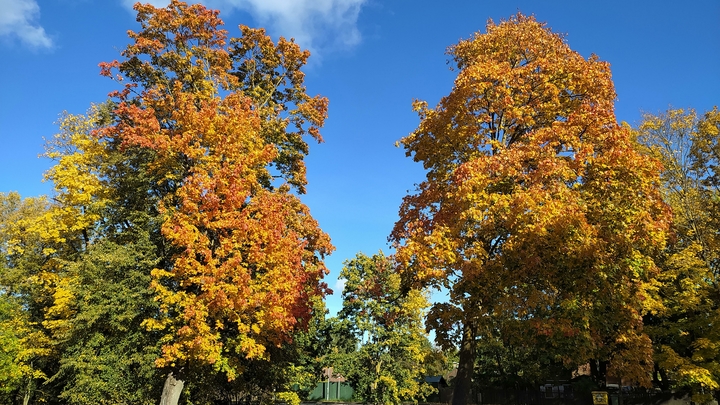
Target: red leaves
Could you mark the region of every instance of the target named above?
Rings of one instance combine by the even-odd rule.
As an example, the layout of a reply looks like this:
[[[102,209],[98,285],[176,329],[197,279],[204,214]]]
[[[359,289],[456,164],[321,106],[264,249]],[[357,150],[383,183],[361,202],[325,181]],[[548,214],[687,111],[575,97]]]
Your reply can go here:
[[[120,64],[117,60],[115,60],[111,62],[102,62],[98,65],[101,69],[100,75],[112,78],[112,70],[115,69],[119,68]]]
[[[226,34],[216,12],[173,0],[165,10],[146,5],[135,5],[143,30],[128,35],[135,41],[122,54],[126,61],[101,64],[102,74],[108,76],[116,68],[134,83],[117,93],[116,122],[99,133],[117,142],[127,154],[140,153],[149,177],[158,181],[154,188],[160,195],[161,233],[168,252],[165,268],[153,270],[153,287],[163,315],[158,319],[147,319],[147,327],[165,330],[163,357],[156,362],[161,366],[189,362],[213,364],[232,380],[237,374],[237,354],[253,359],[266,356],[265,347],[289,342],[294,331],[307,327],[312,299],[325,295],[326,285],[320,281],[327,272],[322,259],[333,250],[328,237],[287,185],[273,187],[269,169],[283,153],[291,152],[295,160],[302,159],[307,148],[300,138],[294,141],[301,150],[288,152],[282,136],[286,123],[274,115],[289,108],[283,104],[296,102],[298,111],[292,113],[302,136],[302,125],[307,119],[311,135],[321,140],[318,130],[324,120],[327,103],[325,98],[310,98],[302,92],[286,100],[274,100],[267,111],[252,97],[253,91],[238,89],[225,43]],[[302,73],[298,70],[309,54],[282,40],[277,47],[262,34],[261,45],[269,56],[283,56],[294,85],[302,87]],[[259,89],[279,84],[254,83]],[[303,174],[299,184],[304,184],[304,167],[297,162]],[[247,46],[255,46],[251,38],[245,38]],[[244,29],[254,38],[256,31]],[[260,80],[273,79],[273,74]]]

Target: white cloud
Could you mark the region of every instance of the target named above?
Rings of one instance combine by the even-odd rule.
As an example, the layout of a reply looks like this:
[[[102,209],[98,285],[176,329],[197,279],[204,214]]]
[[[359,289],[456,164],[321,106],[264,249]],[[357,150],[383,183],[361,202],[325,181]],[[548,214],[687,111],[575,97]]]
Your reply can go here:
[[[35,21],[39,15],[40,9],[35,0],[0,0],[0,37],[16,37],[25,44],[35,48],[48,48],[52,46],[52,41],[46,33],[43,27],[37,25]]]
[[[359,43],[361,39],[361,35],[357,27],[357,22],[361,8],[368,0],[205,0],[200,2],[205,4],[209,7],[221,10],[221,16],[227,21],[226,13],[234,9],[239,9],[249,13],[262,26],[267,29],[271,34],[295,39],[300,46],[314,51],[323,48],[350,47]],[[142,0],[151,3],[157,7],[168,5],[169,0]],[[123,4],[130,9],[136,0],[122,0]]]
[[[366,0],[214,0],[222,4],[242,9],[250,13],[261,24],[268,27],[271,32],[290,38],[295,38],[296,42],[304,48],[313,49],[338,46],[347,47],[355,45],[360,42],[361,36],[357,26],[357,20],[362,6]]]
[[[334,293],[340,295],[344,290],[347,280],[343,278],[338,278],[335,284],[332,289]]]

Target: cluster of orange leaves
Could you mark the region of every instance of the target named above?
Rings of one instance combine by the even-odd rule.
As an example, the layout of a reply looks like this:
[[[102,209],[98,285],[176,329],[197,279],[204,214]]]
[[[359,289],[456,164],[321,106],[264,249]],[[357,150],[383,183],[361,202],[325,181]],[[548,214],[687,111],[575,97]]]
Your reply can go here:
[[[446,319],[441,328],[458,322],[479,332],[491,320],[503,320],[509,325],[528,320],[526,328],[507,328],[506,339],[542,347],[561,343],[556,356],[569,366],[582,364],[590,359],[615,357],[616,372],[647,383],[645,370],[652,363],[650,341],[642,334],[643,292],[658,271],[650,256],[662,249],[669,224],[669,211],[658,190],[659,163],[635,151],[629,130],[617,123],[613,109],[615,94],[608,64],[593,56],[587,59],[570,49],[563,39],[533,18],[519,14],[499,24],[488,23],[487,31],[448,49],[460,69],[453,89],[433,110],[424,102],[414,103],[422,121],[417,129],[401,141],[409,156],[422,163],[429,173],[416,194],[405,197],[392,237],[398,244],[397,258],[411,271],[406,275],[413,283],[450,287],[452,303],[463,310],[444,312],[461,318]]]
[[[216,13],[201,6],[174,1],[167,8],[157,9],[149,5],[135,5],[143,31],[129,33],[134,42],[122,53],[126,61],[101,64],[102,75],[130,80],[123,90],[113,93],[117,101],[116,122],[97,131],[97,136],[117,140],[125,151],[144,150],[152,152],[148,168],[168,192],[162,196],[158,209],[163,218],[161,233],[174,252],[168,266],[153,270],[153,287],[163,315],[145,321],[146,327],[165,331],[163,355],[157,362],[158,366],[182,365],[189,361],[212,364],[233,379],[241,369],[237,358],[265,358],[267,345],[279,345],[290,341],[293,331],[304,328],[311,315],[310,300],[327,292],[322,277],[328,272],[321,259],[333,249],[327,236],[287,184],[271,185],[270,167],[282,151],[278,145],[268,140],[262,108],[230,72],[232,64],[226,45],[226,34]],[[310,133],[321,140],[317,129],[326,114],[317,110]],[[289,58],[307,58],[293,43],[282,40],[285,47],[296,51]],[[245,28],[245,32],[269,42],[267,37]],[[285,130],[284,121],[276,119],[281,131]],[[302,166],[299,184],[304,184],[304,170]]]

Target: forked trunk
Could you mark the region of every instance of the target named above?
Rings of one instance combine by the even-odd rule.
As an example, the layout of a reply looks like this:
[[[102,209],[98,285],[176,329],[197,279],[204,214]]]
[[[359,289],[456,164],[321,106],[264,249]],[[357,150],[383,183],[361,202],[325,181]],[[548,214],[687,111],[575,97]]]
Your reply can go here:
[[[475,335],[473,326],[466,323],[463,327],[463,333],[462,340],[459,352],[459,360],[457,374],[455,378],[455,385],[452,398],[452,405],[467,405],[469,401],[474,370],[475,352]]]
[[[179,401],[180,396],[184,386],[184,380],[177,378],[171,371],[167,377],[164,386],[160,402],[160,405],[177,405]]]

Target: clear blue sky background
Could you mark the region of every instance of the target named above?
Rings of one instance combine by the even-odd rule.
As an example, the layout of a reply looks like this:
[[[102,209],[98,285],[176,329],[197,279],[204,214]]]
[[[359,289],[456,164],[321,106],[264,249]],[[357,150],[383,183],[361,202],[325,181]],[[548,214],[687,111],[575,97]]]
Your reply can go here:
[[[445,48],[484,29],[488,17],[498,21],[520,11],[547,23],[556,32],[565,33],[569,46],[586,57],[593,53],[611,64],[618,97],[617,119],[637,124],[643,111],[657,113],[671,107],[693,107],[701,113],[720,103],[720,0],[665,1],[661,0],[547,1],[304,0],[206,0],[205,5],[219,9],[231,36],[237,34],[237,24],[266,27],[273,36],[294,37],[313,52],[306,79],[308,93],[326,95],[330,101],[329,118],[322,132],[326,143],[312,146],[308,162],[309,188],[303,199],[326,232],[330,233],[337,250],[327,261],[331,272],[326,282],[337,291],[327,302],[332,313],[340,308],[341,285],[336,281],[343,262],[361,251],[371,255],[380,249],[390,252],[386,239],[395,221],[402,197],[424,178],[423,170],[393,144],[414,129],[419,121],[411,109],[412,99],[424,99],[433,105],[451,89],[454,77],[446,62]],[[50,193],[51,185],[42,182],[42,175],[52,162],[39,158],[44,140],[58,131],[54,123],[61,112],[84,113],[92,102],[102,102],[117,84],[99,75],[98,63],[119,58],[119,53],[129,42],[125,31],[138,29],[128,0],[0,0],[0,192],[19,191],[24,197]]]

